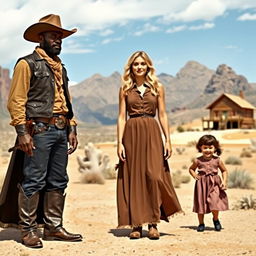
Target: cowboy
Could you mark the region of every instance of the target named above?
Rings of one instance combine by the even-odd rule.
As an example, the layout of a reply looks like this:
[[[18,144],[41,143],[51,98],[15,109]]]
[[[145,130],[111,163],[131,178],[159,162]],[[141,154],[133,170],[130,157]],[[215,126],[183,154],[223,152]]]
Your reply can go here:
[[[17,142],[7,171],[13,173],[7,175],[0,199],[0,222],[16,224],[17,219],[13,211],[8,213],[8,204],[12,203],[11,208],[18,211],[19,218],[18,223],[21,230],[22,243],[26,246],[32,248],[42,248],[43,244],[37,233],[38,224],[44,224],[43,239],[48,240],[75,241],[81,241],[83,237],[79,234],[71,234],[62,227],[65,196],[64,191],[67,187],[68,177],[66,169],[68,156],[76,150],[77,144],[76,122],[73,118],[73,113],[68,88],[68,79],[65,68],[58,56],[61,51],[62,39],[71,35],[77,31],[76,29],[68,30],[62,28],[59,15],[50,14],[42,18],[36,23],[27,28],[23,35],[25,39],[32,42],[39,43],[32,54],[23,57],[18,60],[15,67],[7,106],[11,116],[11,124],[15,127],[17,134]],[[18,200],[10,200],[9,196],[14,197],[11,191],[15,193],[15,182],[19,183],[17,191]],[[18,169],[22,169],[19,175]]]

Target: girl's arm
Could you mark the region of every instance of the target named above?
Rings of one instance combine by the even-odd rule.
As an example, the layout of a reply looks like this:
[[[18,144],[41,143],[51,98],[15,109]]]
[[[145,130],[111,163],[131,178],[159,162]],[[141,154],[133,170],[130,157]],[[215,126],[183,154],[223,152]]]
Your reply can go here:
[[[158,115],[161,127],[165,137],[164,153],[165,159],[166,159],[170,158],[172,153],[172,149],[171,145],[169,128],[168,119],[166,111],[165,102],[165,95],[164,88],[160,83],[159,87],[158,106]]]
[[[223,162],[220,160],[219,163],[219,169],[221,170],[222,174],[222,189],[226,190],[227,188],[227,184],[228,172]]]
[[[120,88],[119,97],[119,113],[117,123],[117,153],[120,160],[125,161],[125,152],[124,147],[122,143],[122,141],[124,130],[125,125],[127,117],[126,114],[126,107],[125,96],[122,88]]]
[[[193,160],[192,164],[189,168],[189,172],[192,177],[196,180],[199,180],[199,176],[198,175],[195,171],[196,170],[198,165],[196,160],[197,159]]]

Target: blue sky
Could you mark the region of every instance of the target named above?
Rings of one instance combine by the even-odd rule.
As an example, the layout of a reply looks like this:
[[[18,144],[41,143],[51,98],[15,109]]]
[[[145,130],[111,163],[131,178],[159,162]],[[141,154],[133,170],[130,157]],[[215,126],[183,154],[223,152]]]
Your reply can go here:
[[[152,58],[158,74],[163,72],[174,75],[185,65],[187,61],[194,60],[212,69],[216,69],[218,65],[224,63],[230,66],[239,74],[245,75],[250,82],[256,82],[256,0],[250,0],[128,0],[75,0],[69,1],[55,0],[46,0],[42,1],[36,0],[0,0],[0,21],[1,25],[0,36],[0,66],[12,69],[16,59],[31,52],[36,45],[23,40],[23,32],[30,25],[37,22],[41,17],[50,13],[60,14],[63,27],[69,29],[77,27],[79,31],[72,36],[63,40],[63,50],[60,57],[67,67],[70,80],[74,82],[79,82],[97,73],[107,76],[111,75],[114,71],[123,72],[123,67],[128,58],[134,51],[145,50]]]

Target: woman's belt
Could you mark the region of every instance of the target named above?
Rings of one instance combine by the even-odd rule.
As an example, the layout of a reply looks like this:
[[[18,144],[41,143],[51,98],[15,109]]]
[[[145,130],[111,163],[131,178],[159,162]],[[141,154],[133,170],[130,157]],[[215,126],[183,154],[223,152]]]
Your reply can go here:
[[[141,113],[143,114],[134,114],[129,116],[130,118],[143,117],[150,117],[154,118],[155,116],[156,115],[145,113]]]

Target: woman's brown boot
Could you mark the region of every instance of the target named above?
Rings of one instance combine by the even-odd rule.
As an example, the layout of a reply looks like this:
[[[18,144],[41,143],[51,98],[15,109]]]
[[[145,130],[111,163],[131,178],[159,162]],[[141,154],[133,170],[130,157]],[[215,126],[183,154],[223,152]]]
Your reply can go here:
[[[132,239],[138,239],[142,237],[142,226],[136,226],[138,227],[133,227],[133,229],[129,236],[131,240]]]
[[[149,229],[148,235],[149,239],[156,240],[160,238],[160,235],[157,229],[157,224],[149,224],[148,227],[148,231]]]

